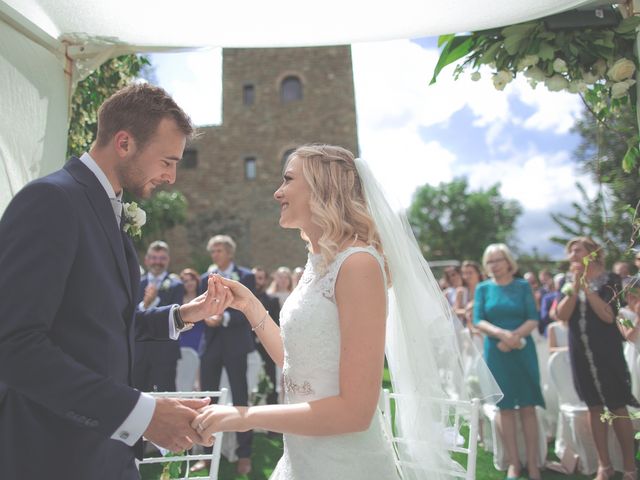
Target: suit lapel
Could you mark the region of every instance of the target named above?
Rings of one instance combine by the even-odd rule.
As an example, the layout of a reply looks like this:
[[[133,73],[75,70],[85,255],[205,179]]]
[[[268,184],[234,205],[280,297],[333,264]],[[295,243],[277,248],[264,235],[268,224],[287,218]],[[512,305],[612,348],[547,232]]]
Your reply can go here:
[[[64,167],[78,182],[85,186],[85,192],[100,224],[109,242],[112,251],[115,257],[122,280],[125,285],[131,301],[133,301],[131,280],[127,263],[122,237],[109,199],[103,187],[95,176],[79,159],[73,157]]]

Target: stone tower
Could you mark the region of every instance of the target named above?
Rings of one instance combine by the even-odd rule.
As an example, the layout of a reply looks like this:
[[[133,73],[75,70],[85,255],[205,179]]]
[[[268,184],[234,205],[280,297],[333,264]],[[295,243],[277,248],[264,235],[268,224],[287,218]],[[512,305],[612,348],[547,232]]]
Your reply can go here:
[[[349,46],[254,49],[223,49],[223,102],[222,125],[199,128],[200,136],[187,147],[175,187],[189,199],[189,218],[187,224],[176,228],[167,237],[172,249],[173,271],[193,265],[201,271],[211,262],[205,249],[207,240],[214,234],[230,234],[237,242],[236,261],[245,266],[262,265],[269,269],[282,265],[291,267],[304,266],[306,259],[306,247],[297,230],[284,230],[278,226],[279,206],[272,195],[281,182],[283,161],[291,150],[300,144],[321,142],[342,145],[357,154],[356,120],[351,51]]]

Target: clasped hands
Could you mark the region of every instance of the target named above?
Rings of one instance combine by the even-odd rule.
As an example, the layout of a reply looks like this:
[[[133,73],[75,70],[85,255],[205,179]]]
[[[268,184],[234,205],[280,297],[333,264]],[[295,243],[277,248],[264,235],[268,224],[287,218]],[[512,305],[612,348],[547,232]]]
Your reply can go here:
[[[158,446],[176,452],[189,449],[196,443],[210,447],[213,443],[213,433],[220,430],[217,423],[213,422],[214,417],[219,417],[220,409],[227,408],[236,408],[216,405],[208,407],[210,401],[209,397],[198,399],[181,399],[160,397],[155,400],[155,408],[150,422],[143,436]],[[221,315],[234,301],[234,296],[231,289],[223,284],[219,277],[211,275],[208,280],[208,290],[190,302],[180,307],[181,316],[186,323],[194,323],[208,317]]]
[[[522,337],[518,334],[514,332],[507,330],[503,330],[498,338],[500,340],[497,345],[497,348],[503,352],[508,352],[512,350],[521,349],[525,347],[522,341]]]

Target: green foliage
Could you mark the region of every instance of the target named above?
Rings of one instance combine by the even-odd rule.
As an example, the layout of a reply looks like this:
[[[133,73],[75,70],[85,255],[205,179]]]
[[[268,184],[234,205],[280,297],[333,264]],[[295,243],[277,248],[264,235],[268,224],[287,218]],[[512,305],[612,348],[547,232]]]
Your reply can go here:
[[[570,238],[577,236],[590,236],[601,245],[604,251],[606,264],[610,266],[616,261],[621,259],[628,255],[630,230],[637,221],[633,212],[616,204],[611,205],[602,189],[591,199],[581,184],[577,184],[583,200],[572,203],[572,212],[553,213],[552,218],[561,229],[564,235],[552,237],[551,240],[564,246]],[[637,238],[637,228],[635,234]]]
[[[78,156],[89,149],[95,138],[97,127],[97,115],[99,106],[113,93],[140,77],[149,68],[150,63],[147,57],[136,55],[124,55],[107,61],[85,79],[79,82],[71,100],[71,112],[69,124],[67,157],[74,155]]]
[[[636,83],[637,57],[634,51],[637,28],[640,24],[640,17],[630,17],[621,21],[617,28],[584,28],[553,31],[547,29],[544,19],[495,29],[475,32],[465,35],[445,35],[440,37],[439,44],[442,49],[431,83],[435,82],[438,75],[445,66],[464,59],[453,71],[456,79],[467,69],[474,70],[471,78],[477,81],[480,77],[479,69],[486,65],[494,71],[492,77],[495,88],[501,90],[519,74],[524,74],[534,88],[541,81],[551,91],[565,90],[580,94],[588,110],[599,123],[608,126],[630,110],[635,116],[636,106],[636,89],[631,87]],[[633,127],[616,135],[625,149],[625,153],[620,159],[624,172],[631,172],[639,166],[640,156],[638,127],[637,122],[628,126]]]
[[[431,260],[444,259],[480,259],[486,246],[491,243],[501,242],[508,243],[512,242],[515,223],[522,210],[517,201],[503,199],[499,192],[499,183],[485,191],[481,190],[474,192],[468,191],[468,184],[466,178],[458,178],[449,183],[442,183],[436,187],[425,185],[416,191],[412,204],[409,209],[408,216],[424,255]]]
[[[144,248],[153,241],[165,239],[166,232],[173,227],[186,221],[187,215],[188,203],[186,198],[180,191],[169,191],[161,190],[151,197],[140,202],[140,207],[146,212],[147,218],[146,224],[142,228],[142,235],[134,240],[137,248]]]

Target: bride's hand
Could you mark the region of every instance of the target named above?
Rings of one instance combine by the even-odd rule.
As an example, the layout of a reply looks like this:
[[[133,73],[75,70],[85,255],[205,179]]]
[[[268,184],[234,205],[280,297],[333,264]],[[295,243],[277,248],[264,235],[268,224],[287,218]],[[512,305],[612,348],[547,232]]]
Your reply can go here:
[[[194,323],[208,317],[218,315],[222,315],[224,311],[231,302],[233,296],[230,289],[226,287],[212,276],[208,278],[207,291],[194,299],[190,302],[181,306],[180,311],[182,317],[185,323]]]
[[[246,407],[239,407],[215,404],[200,409],[200,414],[194,418],[191,424],[192,428],[197,431],[205,445],[209,445],[213,443],[213,435],[218,432],[241,432],[250,429],[244,425]]]
[[[255,296],[246,286],[239,282],[229,279],[228,279],[216,274],[214,277],[216,282],[229,289],[232,294],[226,298],[229,302],[227,306],[241,311],[246,315],[252,306],[260,304],[259,300]]]

